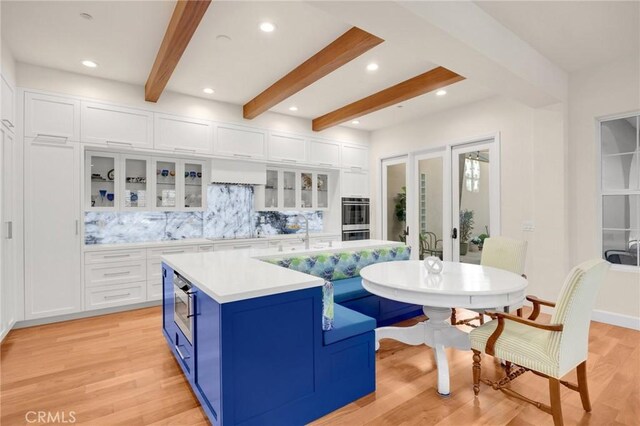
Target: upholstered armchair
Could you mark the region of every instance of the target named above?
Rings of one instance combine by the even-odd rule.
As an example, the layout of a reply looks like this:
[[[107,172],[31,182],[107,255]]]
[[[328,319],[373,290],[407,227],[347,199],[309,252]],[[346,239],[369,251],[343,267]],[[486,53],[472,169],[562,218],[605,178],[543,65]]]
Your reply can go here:
[[[496,311],[485,312],[494,319],[471,331],[470,338],[473,355],[473,387],[475,395],[478,395],[480,381],[509,395],[531,403],[546,412],[552,414],[555,425],[563,425],[560,397],[560,384],[580,393],[584,411],[591,411],[587,382],[586,362],[588,354],[588,337],[591,314],[599,286],[604,280],[610,264],[603,260],[598,259],[585,262],[572,269],[565,281],[560,293],[557,303],[545,301],[532,296],[526,297],[533,305],[533,310],[528,319]],[[528,371],[549,379],[550,405],[533,401],[507,387],[509,382]],[[507,362],[506,377],[498,381],[492,381],[481,377],[481,352],[501,359]],[[556,307],[549,324],[535,322],[542,306]],[[574,384],[560,379],[574,368],[577,368],[578,383]]]
[[[509,271],[525,277],[524,272],[527,248],[527,242],[505,237],[492,237],[484,239],[481,261],[481,265],[488,266]],[[481,325],[485,322],[482,313],[478,316],[457,321],[456,310],[452,308],[451,321],[451,325],[468,325],[472,327],[477,326],[470,321],[478,320]]]

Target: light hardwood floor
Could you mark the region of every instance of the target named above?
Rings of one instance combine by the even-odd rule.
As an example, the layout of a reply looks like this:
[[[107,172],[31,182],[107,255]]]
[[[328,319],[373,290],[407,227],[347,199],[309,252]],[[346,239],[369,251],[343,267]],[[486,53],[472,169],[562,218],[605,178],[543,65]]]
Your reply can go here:
[[[189,425],[208,424],[205,416],[170,352],[161,333],[161,308],[150,308],[110,315],[12,331],[1,347],[0,425],[24,425],[27,411],[74,412],[78,424],[111,425]],[[377,391],[316,421],[314,425],[467,425],[476,424],[499,425],[552,425],[551,416],[529,405],[482,386],[479,397],[474,399],[471,381],[471,353],[449,349],[452,397],[440,398],[435,389],[437,375],[431,350],[423,346],[409,346],[386,339],[377,355]],[[638,425],[640,421],[640,332],[593,322],[591,328],[588,373],[593,412],[589,414],[582,411],[579,394],[563,388],[562,395],[565,424],[616,425]],[[540,401],[548,401],[547,380],[529,373],[512,383],[512,388]],[[497,377],[501,370],[491,357],[483,356],[483,375]]]

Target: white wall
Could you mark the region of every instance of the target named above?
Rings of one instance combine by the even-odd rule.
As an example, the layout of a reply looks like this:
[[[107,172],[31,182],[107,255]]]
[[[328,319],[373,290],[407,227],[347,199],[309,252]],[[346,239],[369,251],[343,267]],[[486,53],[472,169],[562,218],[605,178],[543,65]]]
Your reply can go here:
[[[571,217],[570,237],[571,245],[571,262],[576,263],[601,255],[599,244],[600,216],[598,209],[598,189],[597,174],[599,166],[597,159],[597,135],[596,118],[615,114],[631,112],[640,112],[640,60],[637,56],[595,68],[581,71],[570,75],[569,140],[569,153],[571,160],[569,164]],[[604,287],[600,292],[596,309],[640,318],[640,272],[623,272],[612,270],[609,274]]]
[[[379,163],[381,158],[413,151],[439,147],[454,142],[482,137],[499,132],[501,140],[501,221],[502,235],[529,241],[526,272],[530,279],[529,292],[544,298],[555,299],[563,282],[567,269],[566,190],[565,183],[566,140],[564,122],[566,111],[560,106],[544,109],[533,109],[516,102],[497,97],[424,117],[392,127],[372,132],[371,151],[372,223],[376,223],[376,217],[379,213],[380,205],[376,191],[380,184]],[[522,221],[534,221],[536,228],[534,232],[522,232]]]
[[[15,85],[16,81],[16,63],[12,53],[9,49],[4,42],[0,41],[0,67],[3,75],[7,80],[11,84]]]
[[[311,120],[269,112],[263,114],[253,120],[243,120],[242,115],[242,106],[209,100],[167,91],[163,93],[159,101],[155,104],[144,101],[144,87],[95,77],[21,63],[16,65],[17,77],[17,85],[21,87],[61,93],[117,103],[124,105],[192,117],[257,126],[276,130],[311,134],[332,139],[365,143],[369,143],[369,132],[340,126],[334,127],[321,132],[311,132]]]

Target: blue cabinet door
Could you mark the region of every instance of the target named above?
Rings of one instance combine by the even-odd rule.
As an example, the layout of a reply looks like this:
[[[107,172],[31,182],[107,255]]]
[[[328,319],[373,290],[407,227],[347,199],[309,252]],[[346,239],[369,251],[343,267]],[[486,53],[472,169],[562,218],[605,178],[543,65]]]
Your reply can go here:
[[[220,425],[222,421],[221,404],[221,391],[222,387],[221,380],[221,312],[220,305],[201,291],[197,291],[195,300],[196,308],[194,345],[196,353],[194,383],[201,402],[210,419],[214,425]]]

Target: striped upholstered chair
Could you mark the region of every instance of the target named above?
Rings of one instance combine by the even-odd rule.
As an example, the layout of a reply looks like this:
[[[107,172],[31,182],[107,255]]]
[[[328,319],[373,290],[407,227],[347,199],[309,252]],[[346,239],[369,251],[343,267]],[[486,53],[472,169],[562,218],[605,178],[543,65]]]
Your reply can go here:
[[[587,385],[586,362],[588,354],[588,338],[591,314],[598,289],[604,280],[610,264],[602,260],[598,259],[585,262],[574,268],[569,274],[561,290],[557,304],[529,296],[527,300],[533,303],[533,311],[528,319],[496,311],[486,312],[495,319],[471,331],[470,335],[471,347],[473,351],[473,383],[474,393],[478,395],[480,381],[509,395],[533,404],[545,412],[552,414],[555,426],[563,424],[560,398],[560,384],[580,393],[584,411],[591,411]],[[509,388],[510,381],[528,371],[549,379],[550,406],[531,400]],[[499,381],[492,381],[481,377],[481,351],[515,365],[513,368],[507,368],[507,375]],[[541,305],[556,308],[549,324],[538,323],[534,321],[539,314]],[[576,367],[578,383],[575,384],[559,379]]]
[[[481,265],[488,266],[509,271],[525,277],[524,272],[527,248],[527,242],[505,237],[491,237],[484,240],[482,255],[481,260]],[[470,322],[478,319],[481,325],[485,322],[482,313],[478,316],[461,320],[457,320],[456,315],[456,310],[452,308],[451,321],[451,325],[468,325],[474,327],[476,326]],[[519,316],[521,312],[519,309]]]

